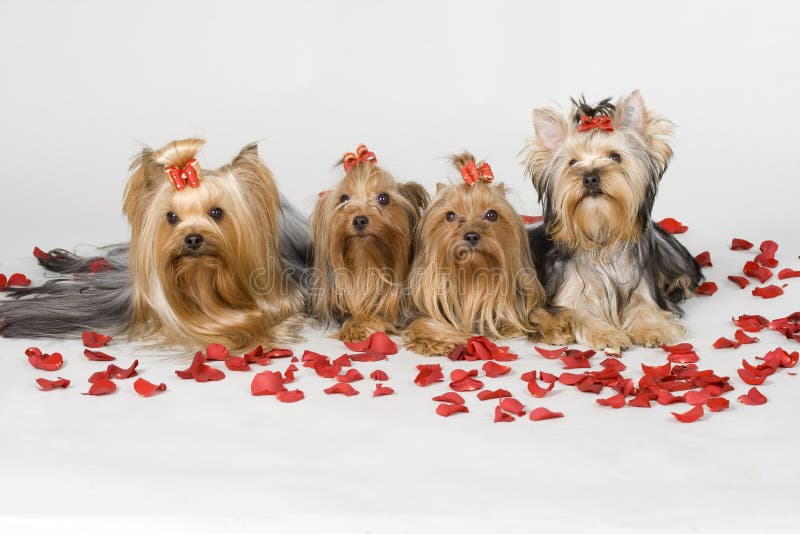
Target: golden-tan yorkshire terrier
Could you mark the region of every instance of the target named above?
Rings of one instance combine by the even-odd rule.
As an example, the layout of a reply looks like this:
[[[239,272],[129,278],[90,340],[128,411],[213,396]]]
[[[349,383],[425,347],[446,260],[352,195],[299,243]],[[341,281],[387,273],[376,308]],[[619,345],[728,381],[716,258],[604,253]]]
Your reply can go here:
[[[440,184],[437,193],[425,211],[416,232],[416,252],[408,282],[413,303],[421,315],[405,330],[406,348],[425,355],[441,355],[449,353],[456,345],[463,344],[473,335],[501,338],[521,336],[558,344],[572,340],[568,315],[553,316],[543,308],[545,302],[543,289],[537,278],[532,261],[527,234],[521,219],[506,198],[506,190],[503,184],[491,185],[493,174],[487,163],[476,163],[472,154],[464,153],[451,158],[461,173],[465,183],[447,186]]]
[[[322,321],[342,323],[336,336],[343,341],[359,341],[378,331],[394,333],[405,324],[409,316],[409,304],[405,285],[413,252],[413,231],[429,198],[423,187],[413,182],[400,183],[388,172],[377,165],[377,157],[362,144],[354,152],[346,153],[340,162],[346,174],[337,187],[320,197],[311,216],[310,224],[314,246],[314,266],[311,284],[312,310]]]
[[[694,259],[679,242],[650,219],[659,183],[673,153],[667,141],[673,129],[672,123],[648,110],[640,93],[636,91],[612,104],[608,98],[594,107],[581,100],[566,117],[551,109],[535,109],[533,119],[536,136],[530,143],[526,159],[527,170],[539,195],[544,214],[543,225],[531,231],[531,241],[537,267],[551,304],[575,311],[575,335],[579,341],[597,349],[620,349],[632,345],[655,346],[676,341],[686,333],[678,319],[680,302],[692,294],[703,278]]]
[[[0,303],[1,334],[16,337],[62,337],[89,328],[115,331],[136,339],[193,349],[218,341],[234,351],[261,343],[266,345],[295,340],[302,321],[303,300],[296,281],[285,274],[279,252],[277,221],[280,199],[271,173],[258,156],[256,144],[247,146],[229,163],[215,170],[201,169],[196,158],[204,142],[198,138],[171,142],[159,150],[143,149],[131,166],[132,173],[125,191],[123,209],[132,227],[126,269],[76,275],[75,280],[61,280],[30,291],[33,297]]]

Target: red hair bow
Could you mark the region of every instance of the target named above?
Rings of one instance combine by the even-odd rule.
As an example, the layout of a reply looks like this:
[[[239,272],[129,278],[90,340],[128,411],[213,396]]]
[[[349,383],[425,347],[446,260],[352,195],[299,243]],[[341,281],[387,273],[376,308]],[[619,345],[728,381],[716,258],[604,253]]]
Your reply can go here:
[[[194,158],[187,162],[182,169],[176,166],[169,166],[165,167],[165,171],[175,187],[178,191],[182,190],[187,185],[194,188],[198,187],[200,183],[200,178],[198,172],[199,164],[198,166],[197,162]]]
[[[368,150],[365,144],[359,144],[355,152],[348,152],[343,155],[342,159],[345,172],[348,172],[354,168],[358,163],[376,163],[377,161],[376,155],[372,152]]]
[[[460,172],[465,182],[470,185],[474,185],[476,182],[491,183],[494,178],[492,170],[488,163],[483,162],[478,165],[476,165],[474,161],[469,161],[468,163],[460,168]]]
[[[586,115],[582,115],[578,129],[579,132],[586,132],[595,129],[600,129],[607,132],[613,132],[614,129],[611,123],[611,118],[607,116],[603,115],[596,117],[590,117]]]

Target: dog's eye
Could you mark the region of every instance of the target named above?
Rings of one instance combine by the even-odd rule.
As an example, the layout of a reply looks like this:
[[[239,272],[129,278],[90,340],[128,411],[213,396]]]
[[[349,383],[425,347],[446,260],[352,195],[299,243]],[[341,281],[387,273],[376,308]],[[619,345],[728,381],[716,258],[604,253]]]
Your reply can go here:
[[[620,163],[621,161],[621,157],[618,153],[614,153],[612,152],[609,156],[609,158],[613,161],[617,163]]]
[[[384,206],[388,205],[390,201],[390,196],[386,193],[381,193],[377,195],[376,199],[379,204],[383,206]]]
[[[173,226],[178,224],[180,221],[180,219],[177,214],[173,212],[170,212],[166,214],[167,223]]]
[[[489,210],[485,213],[484,218],[487,220],[491,222],[495,222],[498,218],[498,213],[494,210]]]
[[[209,216],[216,221],[218,221],[222,220],[224,216],[224,212],[221,208],[217,207],[215,207],[208,211]]]
[[[575,159],[570,159],[568,163],[569,166],[573,166],[578,161]]]
[[[446,220],[449,222],[455,221],[457,217],[457,215],[455,212],[451,211],[450,211],[446,213]]]
[[[342,195],[341,195],[339,199],[339,203],[342,204],[350,200],[350,199],[349,195],[344,194]]]

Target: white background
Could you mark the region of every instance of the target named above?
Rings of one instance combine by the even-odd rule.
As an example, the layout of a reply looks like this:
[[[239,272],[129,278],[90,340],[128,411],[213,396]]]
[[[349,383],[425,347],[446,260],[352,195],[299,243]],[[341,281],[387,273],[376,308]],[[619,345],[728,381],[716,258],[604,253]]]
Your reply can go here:
[[[591,101],[639,88],[650,106],[676,122],[675,158],[663,182],[655,218],[674,216],[691,226],[683,239],[694,253],[710,249],[716,266],[705,273],[721,287],[716,296],[688,303],[686,320],[703,365],[734,376],[738,361],[786,344],[774,333],[761,333],[762,344],[733,351],[713,351],[713,339],[734,333],[728,317],[748,312],[778,317],[799,309],[797,286],[773,301],[762,301],[726,282],[753,253],[726,250],[732,236],[779,241],[781,266],[798,269],[797,198],[800,68],[796,31],[800,8],[793,2],[183,2],[2,2],[0,6],[0,272],[24,271],[37,278],[30,249],[124,241],[128,230],[119,208],[129,160],[139,148],[194,134],[208,139],[201,161],[208,167],[224,164],[242,145],[261,138],[261,155],[276,174],[280,189],[307,214],[318,192],[338,179],[332,164],[344,152],[365,141],[392,173],[429,185],[453,175],[442,156],[466,147],[492,164],[496,175],[515,189],[515,204],[526,213],[539,214],[532,188],[523,179],[518,153],[531,133],[530,114],[534,106],[563,105],[583,92]],[[248,396],[249,375],[229,373],[224,382],[201,385],[179,381],[171,372],[183,363],[144,357],[143,375],[170,388],[161,398],[138,399],[125,381],[111,398],[86,398],[84,378],[98,366],[82,360],[79,342],[37,342],[45,351],[62,350],[72,389],[39,394],[23,352],[31,341],[1,341],[0,346],[0,524],[15,533],[55,525],[81,532],[139,530],[366,532],[646,532],[797,532],[798,378],[780,373],[761,388],[771,401],[758,409],[737,405],[735,397],[750,388],[734,378],[733,409],[690,425],[677,425],[666,408],[609,410],[565,386],[541,402],[529,397],[517,375],[534,367],[556,373],[561,365],[534,356],[528,343],[513,344],[522,356],[510,377],[490,382],[492,388],[507,387],[527,404],[565,411],[564,420],[492,425],[492,404],[468,400],[472,414],[446,420],[434,415],[430,398],[446,389],[443,385],[422,390],[410,383],[422,358],[402,352],[385,365],[360,365],[366,375],[374,366],[388,371],[398,396],[372,400],[370,383],[358,383],[359,398],[329,398],[320,392],[328,384],[303,372],[298,382],[308,399],[293,406]],[[663,363],[660,351],[639,349],[624,355],[633,377],[640,363]],[[336,356],[345,349],[311,331],[307,343],[296,345]],[[125,363],[141,352],[119,344],[111,350]]]

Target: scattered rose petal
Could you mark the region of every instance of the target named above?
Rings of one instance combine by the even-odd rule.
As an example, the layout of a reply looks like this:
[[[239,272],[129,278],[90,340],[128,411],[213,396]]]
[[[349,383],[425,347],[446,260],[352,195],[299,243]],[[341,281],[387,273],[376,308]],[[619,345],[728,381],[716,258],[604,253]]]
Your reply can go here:
[[[661,389],[658,393],[656,400],[660,405],[666,405],[677,402],[683,402],[684,398],[681,396],[676,396],[671,393],[667,390]]]
[[[385,396],[394,394],[395,390],[393,388],[385,386],[381,383],[377,383],[374,391],[373,392],[373,397]]]
[[[487,377],[494,378],[504,375],[510,372],[511,367],[502,365],[490,360],[485,362],[482,368]]]
[[[474,391],[482,388],[484,385],[482,381],[469,377],[467,377],[460,380],[451,382],[449,385],[451,389],[462,392],[469,391]]]
[[[563,413],[559,412],[553,412],[543,407],[538,407],[530,412],[529,419],[533,421],[539,421],[548,419],[559,418],[564,417]]]
[[[36,369],[47,371],[55,371],[60,369],[63,365],[63,358],[61,354],[57,352],[50,354],[42,354],[40,350],[34,346],[26,350],[26,355],[28,355],[28,361]]]
[[[695,363],[699,361],[699,358],[695,352],[689,352],[685,353],[680,353],[670,354],[667,359],[673,363],[687,364],[685,363]]]
[[[754,333],[762,330],[770,323],[767,319],[759,315],[742,315],[737,318],[731,320],[737,326],[747,332]]]
[[[767,377],[759,374],[756,374],[746,369],[737,369],[737,373],[744,382],[749,385],[762,385]]]
[[[277,400],[283,403],[292,403],[297,402],[305,398],[304,394],[301,390],[297,389],[295,390],[281,390],[276,392],[275,395]]]
[[[741,289],[745,288],[750,283],[748,279],[744,277],[740,276],[730,275],[727,278],[731,281],[737,284],[740,288]]]
[[[349,383],[360,380],[364,378],[363,374],[354,368],[350,368],[344,375],[339,375],[334,378],[339,382]]]
[[[504,389],[499,389],[495,390],[486,390],[482,391],[477,394],[477,398],[482,401],[498,398],[510,397],[511,393]]]
[[[63,389],[68,387],[70,383],[70,380],[60,377],[56,380],[51,380],[44,378],[37,378],[36,381],[42,391],[50,391],[57,388],[61,388]]]
[[[350,396],[358,395],[360,393],[355,389],[348,383],[337,383],[332,386],[328,388],[324,389],[324,393],[329,395],[334,394],[342,394],[349,397]]]
[[[755,337],[748,336],[743,330],[737,329],[734,336],[737,342],[741,345],[747,344],[751,344],[760,340]]]
[[[433,383],[443,381],[444,379],[441,366],[440,364],[421,364],[416,366],[419,372],[414,381],[414,383],[421,387],[427,386]]]
[[[37,246],[36,245],[33,251],[33,254],[36,259],[42,260],[46,260],[50,259],[50,258],[49,254],[41,249]]]
[[[717,349],[730,348],[737,348],[741,345],[737,342],[724,337],[720,337],[714,342],[713,347]]]
[[[681,413],[671,412],[675,419],[682,423],[691,423],[696,421],[704,415],[704,411],[702,405],[698,405],[685,412]]]
[[[626,397],[623,393],[619,393],[608,398],[602,399],[604,398],[596,399],[596,403],[602,406],[608,406],[617,409],[624,407],[626,404]]]
[[[680,222],[673,218],[666,218],[658,222],[658,223],[667,233],[672,234],[680,234],[685,233],[689,228]]]
[[[280,358],[293,357],[294,355],[292,349],[282,348],[273,348],[264,354],[271,359],[276,358]]]
[[[84,346],[91,348],[99,348],[104,346],[113,338],[110,336],[104,335],[93,331],[84,331],[82,334],[82,339]]]
[[[661,345],[660,348],[665,351],[669,353],[685,353],[692,352],[694,349],[693,345],[689,343],[680,343],[672,346],[666,345]]]
[[[787,268],[781,270],[778,274],[778,279],[782,280],[795,277],[800,277],[800,270],[795,270]]]
[[[730,404],[729,400],[725,398],[721,397],[712,397],[707,400],[706,405],[710,412],[719,412],[724,410],[728,408]]]
[[[495,423],[502,422],[512,422],[516,420],[513,416],[506,413],[502,410],[501,406],[497,405],[495,409],[495,413],[494,420]],[[507,399],[502,399],[505,400]]]
[[[313,363],[313,367],[318,376],[325,378],[335,378],[341,371],[342,367],[339,365],[332,364],[327,357],[317,359]]]
[[[751,249],[754,245],[750,242],[746,240],[738,238],[733,238],[731,245],[731,250],[747,250]]]
[[[714,282],[703,282],[696,290],[696,294],[706,296],[710,296],[717,292],[718,288],[717,284]]]
[[[157,385],[152,383],[148,381],[143,378],[138,378],[133,385],[134,389],[140,396],[145,397],[150,397],[157,393],[157,392],[161,392],[167,389],[166,384],[162,383]]]
[[[743,270],[744,274],[749,277],[758,279],[762,284],[772,277],[773,274],[772,271],[760,265],[753,261],[749,261],[744,264]]]
[[[116,384],[112,381],[106,378],[102,378],[92,383],[87,393],[83,393],[83,395],[105,395],[113,393],[117,388]]]
[[[18,273],[14,273],[8,277],[7,286],[12,287],[27,287],[31,285],[31,280],[27,278],[24,274]]]
[[[634,407],[647,408],[651,407],[650,403],[652,399],[650,394],[645,393],[641,393],[636,396],[628,402],[629,405]]]
[[[370,374],[370,378],[373,380],[378,381],[385,381],[389,379],[388,374],[381,370],[375,370]]]
[[[175,370],[176,375],[183,379],[193,379],[198,382],[221,381],[225,376],[224,372],[210,366],[205,363],[206,359],[204,354],[199,350],[195,355],[189,368],[185,370]]]
[[[544,221],[544,215],[533,216],[520,214],[520,217],[525,225],[529,225],[538,223]]]
[[[527,382],[527,386],[528,390],[534,397],[538,398],[542,398],[546,396],[554,387],[555,383],[551,381],[545,389],[539,386],[535,379],[532,379]]]
[[[540,371],[539,374],[539,379],[547,383],[552,384],[556,382],[558,378],[553,374],[542,371]]]
[[[672,366],[668,363],[660,366],[648,366],[644,364],[641,364],[641,367],[644,373],[644,374],[656,379],[662,379],[669,374]]]
[[[390,355],[398,353],[398,346],[383,332],[375,332],[366,339],[359,342],[343,342],[349,349],[359,353],[366,352],[372,352],[384,355]]]
[[[138,359],[133,362],[129,368],[125,369],[121,368],[114,364],[110,364],[107,368],[106,373],[109,378],[121,379],[125,379],[130,378],[137,375],[136,367],[138,366]]]
[[[223,361],[227,359],[230,355],[227,348],[223,345],[217,343],[213,343],[206,346],[206,357],[207,361]]]
[[[360,362],[375,362],[380,361],[387,360],[387,355],[375,352],[366,352],[368,353],[351,354],[347,355],[350,360]]]
[[[777,267],[778,263],[774,256],[778,249],[778,245],[775,241],[769,240],[764,240],[760,246],[760,253],[755,257],[754,261],[766,267],[772,268]]]
[[[283,378],[280,372],[272,371],[263,371],[255,375],[251,383],[251,392],[253,396],[268,395],[274,395],[280,391],[285,391],[286,389],[284,385]]]
[[[748,391],[747,395],[742,395],[738,397],[738,401],[743,404],[748,405],[762,405],[768,400],[755,386]]]
[[[517,416],[522,416],[526,413],[524,409],[524,404],[518,400],[511,397],[502,398],[499,402],[499,407],[504,411],[513,414]]]
[[[782,288],[776,285],[768,285],[770,286],[758,287],[752,290],[752,295],[761,297],[765,299],[769,299],[774,298],[783,294],[784,293]]]
[[[608,370],[617,372],[622,371],[627,369],[627,366],[619,360],[614,358],[608,358],[600,363],[601,366]]]
[[[465,404],[465,401],[463,397],[457,393],[453,392],[447,392],[432,398],[434,401],[451,403],[460,404]]]
[[[579,358],[575,358],[568,356],[564,356],[560,358],[560,359],[564,366],[563,368],[569,370],[573,369],[586,368],[591,368],[590,362],[586,359]]]
[[[8,281],[6,275],[0,273],[0,291],[8,289],[7,288],[7,283]]]
[[[240,357],[231,357],[225,360],[225,365],[229,370],[234,371],[248,371],[251,369],[249,364],[246,361],[244,356]]]
[[[542,356],[548,359],[555,359],[561,357],[566,351],[568,347],[563,347],[556,349],[546,349],[535,346],[534,349]]]
[[[700,267],[711,267],[713,266],[710,255],[709,251],[704,251],[695,256],[695,260]]]
[[[343,355],[333,360],[332,364],[337,365],[343,367],[351,367],[351,362],[350,357],[346,354]]]
[[[462,404],[458,404],[442,403],[437,406],[435,410],[437,414],[443,417],[448,417],[456,413],[466,413],[470,411],[466,406]]]
[[[85,357],[89,360],[94,361],[112,361],[117,359],[115,357],[99,351],[93,351],[89,349],[85,349],[83,353]]]
[[[711,397],[710,393],[706,391],[701,391],[691,390],[684,393],[684,400],[687,404],[694,405],[701,405],[705,404]]]
[[[328,359],[328,357],[324,355],[312,351],[306,350],[302,353],[301,359],[304,364],[304,366],[309,367],[309,366],[304,363],[312,362],[316,361],[317,359],[324,358]]]

